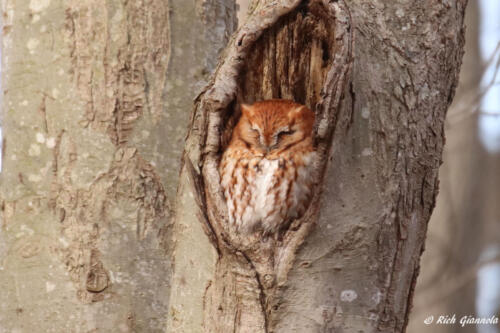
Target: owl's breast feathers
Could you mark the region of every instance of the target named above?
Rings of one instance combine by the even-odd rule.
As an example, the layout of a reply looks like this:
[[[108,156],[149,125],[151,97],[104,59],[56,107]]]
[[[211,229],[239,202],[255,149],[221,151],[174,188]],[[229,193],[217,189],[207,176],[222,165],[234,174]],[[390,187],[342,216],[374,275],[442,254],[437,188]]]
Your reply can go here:
[[[310,145],[295,151],[290,151],[280,156],[267,157],[254,155],[248,150],[229,147],[224,154],[220,166],[220,172],[222,180],[222,185],[227,203],[229,220],[240,232],[251,232],[257,230],[261,230],[265,233],[269,234],[277,231],[291,220],[302,216],[308,205],[312,192],[313,183],[316,177],[318,155]]]

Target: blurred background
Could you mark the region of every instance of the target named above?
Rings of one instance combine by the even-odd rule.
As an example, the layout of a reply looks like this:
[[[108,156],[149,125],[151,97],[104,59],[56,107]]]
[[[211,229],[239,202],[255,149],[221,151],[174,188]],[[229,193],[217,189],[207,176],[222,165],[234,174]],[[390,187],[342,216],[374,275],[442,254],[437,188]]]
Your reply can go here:
[[[407,332],[412,333],[430,332],[435,333],[461,332],[500,333],[500,325],[466,325],[462,329],[458,323],[463,316],[488,317],[500,315],[500,80],[498,71],[500,66],[500,0],[469,0],[466,16],[466,45],[459,85],[453,104],[449,110],[446,123],[446,142],[440,174],[440,192],[429,226],[425,252],[421,259],[421,270],[418,280]],[[456,315],[457,325],[425,325],[424,320],[430,316],[451,315]],[[244,22],[249,0],[240,0],[239,23]]]

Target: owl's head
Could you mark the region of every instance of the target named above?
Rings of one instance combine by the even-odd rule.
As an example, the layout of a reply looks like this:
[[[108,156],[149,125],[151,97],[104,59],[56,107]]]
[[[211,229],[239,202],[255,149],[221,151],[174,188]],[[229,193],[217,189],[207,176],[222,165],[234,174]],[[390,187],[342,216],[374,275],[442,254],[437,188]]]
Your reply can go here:
[[[253,105],[242,104],[241,108],[242,114],[238,124],[238,133],[243,141],[252,148],[260,152],[264,155],[278,151],[283,151],[311,137],[314,120],[314,114],[310,109],[303,105],[287,100],[270,100],[253,103]]]

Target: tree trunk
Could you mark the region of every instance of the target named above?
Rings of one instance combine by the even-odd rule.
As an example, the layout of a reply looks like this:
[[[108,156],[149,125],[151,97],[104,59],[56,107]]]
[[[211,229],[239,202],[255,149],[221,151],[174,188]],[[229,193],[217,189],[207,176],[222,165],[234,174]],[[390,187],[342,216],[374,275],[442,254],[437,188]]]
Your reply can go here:
[[[218,53],[227,43],[227,37],[235,28],[235,3],[230,0],[59,1],[24,1],[4,0],[3,7],[2,85],[3,89],[2,125],[4,138],[0,193],[1,214],[0,235],[0,332],[164,332],[169,303],[172,249],[170,241],[171,211],[177,187],[179,162],[193,98],[207,82],[207,76],[214,69]]]
[[[410,320],[409,332],[419,333],[430,329],[436,333],[457,332],[457,325],[428,325],[423,322],[432,315],[436,321],[439,315],[456,315],[458,321],[463,316],[475,314],[475,272],[482,245],[488,237],[481,233],[486,221],[482,216],[488,197],[485,193],[485,189],[494,188],[491,176],[487,176],[487,157],[481,146],[477,131],[478,113],[470,113],[480,91],[480,83],[482,72],[481,56],[479,51],[479,10],[477,1],[469,1],[467,8],[465,53],[455,100],[449,110],[446,123],[447,141],[443,154],[444,162],[440,170],[440,190],[435,211],[431,218],[426,245],[426,250],[422,257],[422,270],[416,289],[414,307]],[[474,324],[459,329],[461,333],[476,332]],[[488,233],[497,237],[499,233]]]
[[[444,143],[444,121],[447,109],[453,98],[463,52],[463,23],[466,0],[450,1],[402,1],[378,2],[363,0],[330,1],[324,0],[290,0],[278,2],[261,0],[252,3],[250,17],[231,40],[212,81],[196,101],[186,146],[178,193],[174,235],[175,243],[175,265],[172,290],[169,332],[402,332],[406,327],[428,222],[438,189],[437,177]],[[226,223],[226,209],[216,165],[238,115],[238,105],[265,98],[289,98],[305,104],[316,112],[315,140],[318,150],[323,157],[313,201],[304,217],[294,222],[282,238],[263,243],[257,236],[243,237]]]

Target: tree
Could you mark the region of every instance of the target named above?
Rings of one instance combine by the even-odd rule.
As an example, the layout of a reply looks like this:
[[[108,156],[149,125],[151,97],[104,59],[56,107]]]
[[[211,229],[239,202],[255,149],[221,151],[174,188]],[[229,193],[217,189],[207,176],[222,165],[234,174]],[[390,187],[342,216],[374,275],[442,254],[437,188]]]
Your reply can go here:
[[[2,123],[4,138],[3,166],[0,182],[1,227],[0,234],[0,332],[163,332],[167,316],[171,269],[171,220],[184,137],[193,99],[206,82],[216,63],[217,56],[235,27],[235,6],[233,1],[148,0],[144,1],[9,1],[3,1],[3,92]]]
[[[444,143],[443,120],[454,93],[462,55],[465,0],[443,1],[376,2],[364,0],[313,0],[253,1],[247,23],[231,39],[209,84],[196,99],[189,125],[177,188],[175,161],[182,143],[171,139],[185,120],[187,102],[215,63],[215,56],[234,26],[234,1],[107,2],[56,2],[33,0],[28,4],[5,2],[5,107],[5,168],[2,173],[2,268],[1,325],[11,330],[163,331],[166,318],[168,332],[297,332],[361,331],[402,332],[406,326],[427,224],[437,193],[437,173]],[[256,237],[241,237],[223,223],[225,208],[216,170],[218,157],[237,117],[237,103],[272,97],[292,98],[311,107],[317,113],[316,142],[323,159],[314,199],[304,218],[294,222],[283,238],[264,244]],[[27,111],[37,109],[36,116],[25,117]]]
[[[480,20],[478,2],[472,1],[467,5],[465,53],[456,96],[448,112],[446,126],[447,142],[443,152],[443,164],[440,170],[440,192],[437,199],[437,205],[431,218],[426,243],[426,250],[422,257],[422,270],[417,285],[413,309],[410,319],[410,325],[408,331],[417,333],[429,328],[423,320],[432,315],[437,319],[437,315],[456,314],[457,320],[464,316],[475,313],[475,275],[478,267],[477,263],[481,249],[487,238],[481,231],[484,227],[486,219],[481,216],[485,210],[485,203],[488,196],[483,193],[488,187],[485,181],[491,182],[492,178],[487,176],[488,159],[481,147],[477,133],[478,113],[470,113],[470,109],[477,101],[477,97],[480,93],[480,84],[482,72],[482,64],[477,60],[481,58],[479,47],[479,24]],[[431,328],[436,333],[457,331],[456,325],[436,325]],[[469,325],[460,329],[461,333],[476,332],[475,325]],[[490,236],[499,234],[489,231]]]
[[[453,98],[463,51],[463,20],[466,1],[447,2],[415,1],[406,2],[318,1],[254,1],[248,21],[231,40],[212,81],[197,100],[185,151],[178,195],[175,264],[169,331],[248,332],[325,332],[329,331],[402,332],[406,327],[428,222],[438,189],[437,177],[444,143],[443,125],[446,111]],[[271,97],[292,98],[313,108],[319,117],[316,129],[318,147],[328,165],[323,168],[315,199],[304,218],[294,223],[282,239],[265,244],[252,237],[242,238],[225,224],[225,207],[219,184],[216,162],[237,115],[236,104]],[[208,237],[199,242],[203,229]],[[199,214],[191,213],[196,204]]]

